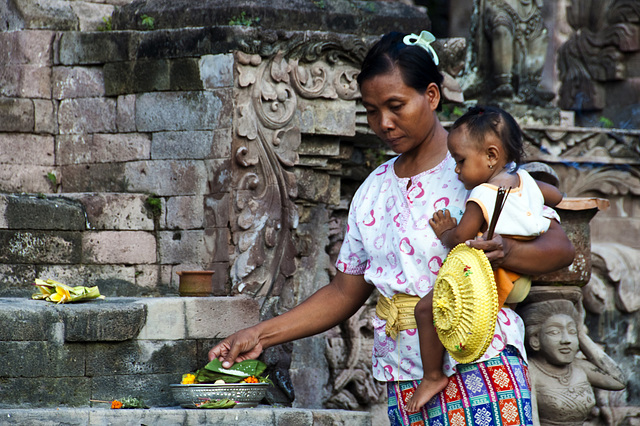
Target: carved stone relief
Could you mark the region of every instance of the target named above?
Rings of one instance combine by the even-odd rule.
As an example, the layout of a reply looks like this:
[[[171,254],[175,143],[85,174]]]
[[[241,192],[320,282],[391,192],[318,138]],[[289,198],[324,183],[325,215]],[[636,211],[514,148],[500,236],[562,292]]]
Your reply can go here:
[[[294,201],[297,195],[297,183],[292,169],[298,160],[297,150],[301,138],[299,108],[300,99],[354,99],[358,93],[355,81],[356,70],[354,66],[344,62],[343,58],[351,58],[352,64],[365,48],[353,42],[347,46],[340,46],[330,41],[306,43],[297,39],[282,43],[247,46],[247,52],[236,52],[236,96],[233,149],[235,161],[233,167],[235,191],[234,210],[232,214],[232,239],[237,252],[232,255],[231,275],[233,292],[247,294],[257,297],[277,296],[295,271],[296,249],[294,245],[294,230],[297,226],[298,214]]]
[[[610,101],[625,105],[637,102],[639,91],[627,90],[624,95],[613,100],[607,100],[607,83],[622,80],[635,75],[629,68],[628,60],[632,53],[640,51],[640,4],[635,0],[573,0],[567,8],[567,20],[575,31],[559,50],[557,63],[561,85],[559,96],[559,106],[564,109],[583,110],[603,110]]]

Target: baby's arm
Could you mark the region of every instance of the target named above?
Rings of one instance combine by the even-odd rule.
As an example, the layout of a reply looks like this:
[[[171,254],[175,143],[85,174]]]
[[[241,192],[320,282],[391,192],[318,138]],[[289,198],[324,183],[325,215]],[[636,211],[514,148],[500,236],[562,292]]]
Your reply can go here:
[[[451,217],[449,210],[440,210],[435,212],[433,218],[428,221],[438,237],[448,248],[452,248],[459,244],[476,237],[481,230],[485,222],[481,208],[474,202],[467,202],[465,211],[460,221],[456,226],[457,220]]]
[[[536,181],[543,195],[544,199],[544,204],[550,207],[554,207],[562,201],[563,195],[558,188],[553,185],[540,181]]]

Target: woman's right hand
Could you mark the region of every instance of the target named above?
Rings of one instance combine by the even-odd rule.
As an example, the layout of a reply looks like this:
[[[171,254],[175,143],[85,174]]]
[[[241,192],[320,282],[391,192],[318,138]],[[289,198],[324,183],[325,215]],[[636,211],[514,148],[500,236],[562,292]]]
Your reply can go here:
[[[210,361],[216,358],[220,360],[224,368],[230,368],[234,363],[249,359],[257,359],[264,349],[260,341],[258,326],[254,326],[239,331],[226,338],[211,349],[208,355]]]

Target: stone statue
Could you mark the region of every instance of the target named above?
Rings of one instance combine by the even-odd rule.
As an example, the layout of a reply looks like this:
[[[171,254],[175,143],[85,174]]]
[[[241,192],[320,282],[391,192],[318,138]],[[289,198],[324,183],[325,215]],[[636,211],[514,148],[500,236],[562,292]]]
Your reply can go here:
[[[542,0],[476,0],[475,22],[472,31],[473,43],[471,58],[472,72],[478,75],[468,78],[470,92],[465,92],[465,97],[470,98],[478,89],[488,96],[500,99],[509,99],[539,105],[543,105],[553,98],[553,94],[539,88],[548,44],[548,36],[541,13]]]
[[[528,348],[529,368],[532,385],[534,408],[539,417],[540,426],[561,425],[572,426],[583,425],[590,415],[597,402],[592,387],[610,390],[622,390],[626,381],[622,372],[611,358],[587,336],[582,317],[573,301],[564,299],[550,299],[528,304],[519,310],[525,324]],[[580,349],[585,358],[575,357]],[[581,310],[581,303],[578,296],[578,303]]]

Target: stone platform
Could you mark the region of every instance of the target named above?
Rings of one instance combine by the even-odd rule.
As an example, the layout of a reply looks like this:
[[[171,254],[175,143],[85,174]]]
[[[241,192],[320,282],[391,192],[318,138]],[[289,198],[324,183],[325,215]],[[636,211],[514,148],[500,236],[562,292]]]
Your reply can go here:
[[[0,409],[0,424],[4,425],[73,426],[142,425],[185,426],[209,424],[213,425],[258,426],[268,425],[281,426],[370,426],[372,422],[371,414],[367,412],[338,410],[316,410],[285,408],[272,408],[265,405],[254,408],[221,410],[203,410],[175,408],[126,409],[117,410],[94,408],[5,409]]]

